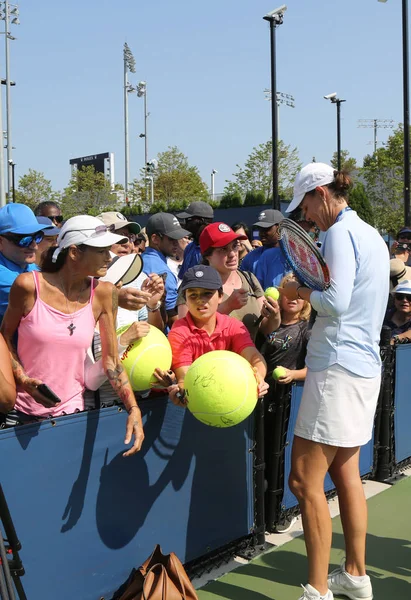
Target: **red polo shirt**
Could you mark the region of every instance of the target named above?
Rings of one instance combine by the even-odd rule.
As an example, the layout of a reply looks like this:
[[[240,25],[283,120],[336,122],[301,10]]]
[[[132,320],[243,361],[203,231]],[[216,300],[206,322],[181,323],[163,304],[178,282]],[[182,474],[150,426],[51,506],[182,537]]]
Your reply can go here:
[[[248,331],[241,321],[227,315],[216,312],[216,326],[214,331],[210,336],[205,330],[197,328],[189,312],[185,317],[175,321],[169,334],[168,339],[172,349],[173,363],[173,369],[191,365],[197,358],[206,353],[216,350],[228,350],[240,354],[246,347],[255,347]]]

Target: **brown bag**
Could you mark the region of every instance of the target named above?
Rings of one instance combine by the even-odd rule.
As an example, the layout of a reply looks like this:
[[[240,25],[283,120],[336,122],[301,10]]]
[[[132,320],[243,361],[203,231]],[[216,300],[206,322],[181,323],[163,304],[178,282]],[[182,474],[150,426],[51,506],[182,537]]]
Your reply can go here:
[[[199,600],[196,592],[187,575],[181,562],[175,554],[163,555],[160,546],[157,545],[152,554],[144,563],[141,567],[132,574],[128,581],[124,592],[119,598],[119,600]]]

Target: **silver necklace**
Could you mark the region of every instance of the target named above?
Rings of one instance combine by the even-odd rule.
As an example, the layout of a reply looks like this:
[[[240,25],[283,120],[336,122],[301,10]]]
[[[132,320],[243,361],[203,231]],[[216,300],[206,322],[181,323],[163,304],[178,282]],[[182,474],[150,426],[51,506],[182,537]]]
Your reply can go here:
[[[84,286],[81,288],[79,293],[73,313],[70,313],[68,299],[68,294],[66,294],[61,275],[60,274],[60,279],[63,292],[66,300],[67,314],[71,317],[71,321],[67,328],[69,331],[69,335],[72,336],[76,327],[74,324],[73,319],[73,314],[75,314],[76,313],[80,297],[83,291],[84,287]]]

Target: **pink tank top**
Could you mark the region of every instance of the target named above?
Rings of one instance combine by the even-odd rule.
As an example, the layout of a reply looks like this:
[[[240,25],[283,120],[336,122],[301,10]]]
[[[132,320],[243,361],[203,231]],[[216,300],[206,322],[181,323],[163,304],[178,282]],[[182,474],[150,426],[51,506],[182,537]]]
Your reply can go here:
[[[38,272],[33,271],[36,290],[35,304],[29,314],[21,319],[18,329],[18,338],[17,351],[26,375],[43,381],[62,401],[53,408],[45,408],[24,391],[18,391],[15,409],[27,414],[42,417],[57,416],[84,410],[84,364],[87,351],[92,343],[95,326],[92,304],[94,293],[94,282],[92,278],[90,300],[88,304],[70,315],[58,311],[41,300]],[[72,321],[75,327],[72,336],[67,328]]]

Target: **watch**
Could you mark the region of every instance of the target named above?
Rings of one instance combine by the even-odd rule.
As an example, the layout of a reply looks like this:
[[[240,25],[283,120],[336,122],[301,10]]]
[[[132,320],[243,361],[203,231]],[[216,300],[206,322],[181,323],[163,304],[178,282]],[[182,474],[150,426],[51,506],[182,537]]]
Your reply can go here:
[[[146,307],[149,312],[155,312],[159,310],[161,306],[161,302],[160,300],[154,308],[150,308],[147,304]]]

